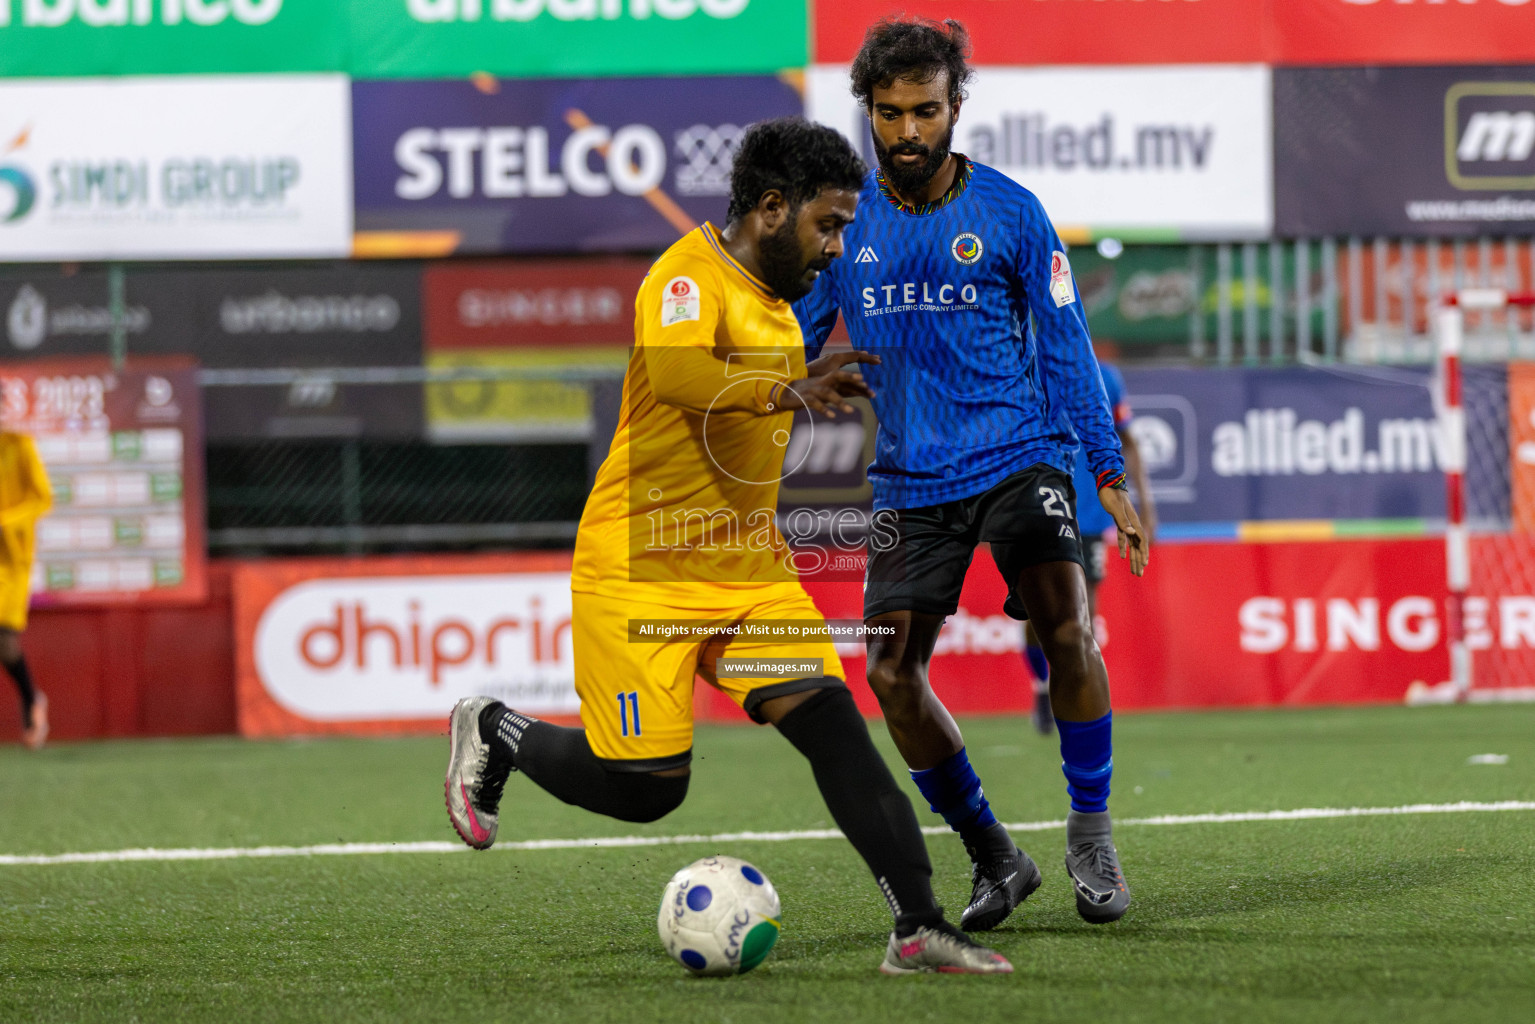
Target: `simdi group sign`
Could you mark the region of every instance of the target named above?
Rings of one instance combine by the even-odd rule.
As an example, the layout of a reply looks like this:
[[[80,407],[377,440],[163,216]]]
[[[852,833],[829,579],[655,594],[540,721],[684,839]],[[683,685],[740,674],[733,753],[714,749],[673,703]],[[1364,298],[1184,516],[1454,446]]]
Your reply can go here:
[[[477,73],[523,77],[679,73],[774,72],[806,63],[808,14],[803,0],[317,0],[0,0],[0,76],[71,76],[199,72],[338,71],[360,77],[463,77]]]

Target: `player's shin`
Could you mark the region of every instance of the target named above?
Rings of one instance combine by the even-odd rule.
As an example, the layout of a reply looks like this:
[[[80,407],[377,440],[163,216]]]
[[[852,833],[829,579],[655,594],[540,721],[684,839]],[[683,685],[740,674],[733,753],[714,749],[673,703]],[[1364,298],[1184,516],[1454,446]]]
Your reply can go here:
[[[903,793],[869,737],[867,727],[848,690],[839,686],[822,690],[777,721],[777,728],[810,762],[819,789],[835,822],[870,867],[896,918],[898,934],[943,921],[931,888],[931,864],[911,802]]]
[[[483,711],[480,724],[481,736],[505,756],[510,757],[515,768],[548,792],[567,803],[630,823],[656,821],[681,805],[687,793],[689,776],[613,770],[594,755],[583,729],[558,727],[512,710],[495,703]]]
[[[1096,813],[1106,811],[1112,773],[1112,712],[1090,722],[1075,722],[1057,719],[1063,763],[1072,810],[1079,813]]]
[[[939,814],[962,839],[974,863],[986,863],[1011,858],[1015,852],[1015,845],[1003,826],[998,822],[985,796],[978,776],[969,761],[967,751],[963,748],[933,768],[909,773],[918,789],[927,800],[933,812]]]

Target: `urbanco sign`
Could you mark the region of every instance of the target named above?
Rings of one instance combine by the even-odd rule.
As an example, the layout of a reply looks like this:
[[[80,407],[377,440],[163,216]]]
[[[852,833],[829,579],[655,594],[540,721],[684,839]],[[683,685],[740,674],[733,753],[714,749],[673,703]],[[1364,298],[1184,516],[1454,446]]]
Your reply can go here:
[[[0,77],[51,77],[130,74],[343,71],[347,52],[347,12],[344,4],[296,0],[0,0]]]
[[[349,254],[351,229],[350,109],[346,79],[340,75],[143,77],[121,80],[31,80],[0,83],[0,261],[160,258],[323,257]]]
[[[806,64],[808,20],[805,0],[381,0],[365,3],[352,4],[353,73],[360,78],[462,77],[477,73],[521,77],[773,72]]]

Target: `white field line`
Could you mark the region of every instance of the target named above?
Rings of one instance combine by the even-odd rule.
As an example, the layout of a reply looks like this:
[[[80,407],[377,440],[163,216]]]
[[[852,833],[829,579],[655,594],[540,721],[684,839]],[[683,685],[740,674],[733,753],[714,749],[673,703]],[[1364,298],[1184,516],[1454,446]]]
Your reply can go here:
[[[394,843],[345,843],[304,846],[271,846],[236,848],[133,849],[41,855],[0,855],[0,866],[55,865],[89,863],[155,862],[260,858],[469,852],[465,845],[447,840]],[[1171,815],[1117,820],[1116,827],[1216,824],[1427,814],[1535,811],[1535,801],[1465,802],[1366,808],[1311,808],[1288,810]],[[665,836],[628,836],[498,842],[495,850],[524,851],[643,847],[740,842],[779,842],[842,838],[842,832],[832,829],[784,831],[757,831]],[[1031,832],[1065,828],[1065,820],[1006,824],[1008,831]],[[950,831],[945,827],[924,827],[924,834],[939,835]]]

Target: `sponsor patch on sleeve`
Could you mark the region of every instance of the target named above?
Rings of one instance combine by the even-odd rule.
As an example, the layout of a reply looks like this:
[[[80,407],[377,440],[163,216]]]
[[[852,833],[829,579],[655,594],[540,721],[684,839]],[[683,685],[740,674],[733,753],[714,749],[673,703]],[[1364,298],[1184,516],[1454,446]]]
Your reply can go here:
[[[1051,257],[1050,295],[1058,308],[1076,302],[1076,295],[1070,265],[1065,253],[1053,250]]]
[[[662,292],[661,326],[666,327],[685,321],[699,321],[701,317],[701,298],[698,286],[694,280],[686,276],[677,276],[668,281]]]

